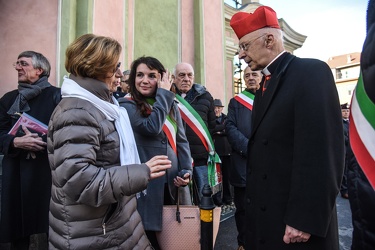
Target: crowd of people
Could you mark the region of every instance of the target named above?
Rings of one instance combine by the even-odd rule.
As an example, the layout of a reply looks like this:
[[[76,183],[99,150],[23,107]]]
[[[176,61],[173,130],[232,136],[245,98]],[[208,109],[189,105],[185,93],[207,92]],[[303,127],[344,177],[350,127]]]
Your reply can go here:
[[[65,67],[69,75],[64,77],[61,88],[54,87],[48,81],[51,65],[41,53],[30,51],[20,53],[14,66],[18,74],[18,87],[0,98],[0,152],[4,155],[3,163],[1,203],[0,242],[10,242],[12,249],[29,249],[31,235],[45,234],[50,249],[160,249],[156,232],[162,231],[162,206],[179,203],[183,205],[198,205],[205,185],[212,186],[214,205],[234,210],[237,233],[238,250],[249,249],[339,249],[336,204],[337,194],[350,199],[352,210],[362,209],[356,180],[365,178],[351,150],[349,139],[349,105],[341,106],[333,77],[328,65],[318,60],[299,58],[285,51],[282,35],[275,10],[263,5],[252,13],[238,12],[231,19],[230,24],[239,40],[238,56],[248,64],[242,77],[246,88],[228,101],[227,116],[223,111],[225,106],[220,99],[214,98],[204,86],[195,82],[193,65],[185,62],[177,63],[170,73],[156,57],[142,56],[133,61],[129,70],[123,71],[119,60],[122,48],[118,41],[109,37],[90,34],[81,35],[66,48]],[[8,133],[25,112],[42,124],[49,125],[46,136],[26,125],[19,126],[20,135]],[[362,217],[355,216],[353,221],[359,229]],[[222,177],[217,189],[213,173]],[[222,173],[214,172],[219,162]],[[312,116],[309,111],[320,109]],[[367,192],[369,199],[375,197]]]

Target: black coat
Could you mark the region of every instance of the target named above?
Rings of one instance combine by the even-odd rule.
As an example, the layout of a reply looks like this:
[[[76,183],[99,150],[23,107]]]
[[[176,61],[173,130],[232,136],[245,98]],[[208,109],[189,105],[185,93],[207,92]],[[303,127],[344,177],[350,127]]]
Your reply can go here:
[[[245,187],[246,183],[246,169],[247,153],[248,139],[250,136],[251,131],[251,127],[252,111],[237,101],[236,99],[232,98],[229,103],[228,108],[228,114],[226,128],[228,140],[232,146],[231,163],[230,178],[230,182],[233,186],[240,187]]]
[[[47,151],[36,152],[36,159],[26,159],[27,151],[19,149],[15,149],[11,146],[13,142],[14,136],[7,134],[17,120],[7,114],[8,110],[14,102],[18,94],[18,89],[5,94],[0,100],[0,150],[4,155],[2,166],[3,170],[2,184],[1,207],[0,242],[7,242],[33,234],[48,232],[48,225],[49,205],[51,190],[51,177]],[[48,125],[50,117],[55,107],[59,102],[61,98],[60,89],[53,86],[51,86],[42,90],[41,94],[34,98],[28,102],[31,110],[26,113]]]
[[[348,170],[347,174],[348,180],[348,188],[349,200],[352,213],[353,232],[352,243],[352,250],[361,250],[374,249],[375,243],[375,193],[374,189],[370,184],[361,167],[358,163],[349,144],[347,153],[348,165]],[[361,56],[361,68],[365,85],[366,92],[374,103],[375,97],[374,81],[375,77],[375,45],[374,41],[375,37],[375,0],[370,0],[368,5],[367,16],[367,34]]]
[[[216,125],[214,130],[213,131],[213,136],[212,136],[217,154],[220,156],[230,156],[231,152],[231,147],[228,141],[225,127],[226,127],[227,116],[223,112],[220,117],[216,117]]]
[[[256,94],[253,111],[253,126],[248,148],[248,160],[246,194],[246,216],[248,220],[246,236],[246,249],[260,249],[279,250],[288,249],[339,250],[336,205],[336,199],[339,189],[344,167],[344,143],[341,111],[337,91],[331,71],[327,64],[318,60],[297,58],[285,52],[267,68],[272,75],[266,91],[262,96],[261,88]],[[283,239],[286,225],[311,234],[311,238],[305,243],[284,244]],[[285,69],[288,59],[293,59]]]
[[[359,250],[372,249],[375,245],[375,192],[358,163],[352,151],[350,145],[347,152],[348,166],[347,174],[348,182],[348,190],[350,206],[352,213],[353,234],[352,239],[352,250]]]

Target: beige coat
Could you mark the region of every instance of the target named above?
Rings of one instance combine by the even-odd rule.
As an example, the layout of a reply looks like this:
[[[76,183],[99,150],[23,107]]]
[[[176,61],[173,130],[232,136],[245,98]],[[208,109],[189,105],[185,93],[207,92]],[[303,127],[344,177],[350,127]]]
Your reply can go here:
[[[146,188],[149,177],[149,168],[144,164],[138,164],[123,166],[119,166],[119,138],[113,122],[106,120],[105,116],[89,102],[81,99],[68,97],[62,100],[55,110],[49,123],[48,146],[49,159],[52,172],[52,191],[50,207],[49,249],[150,249],[149,242],[144,232],[141,218],[136,209],[136,199],[134,194]],[[103,83],[90,79],[78,79],[73,79],[82,87],[98,95],[105,100],[109,100],[110,96]]]

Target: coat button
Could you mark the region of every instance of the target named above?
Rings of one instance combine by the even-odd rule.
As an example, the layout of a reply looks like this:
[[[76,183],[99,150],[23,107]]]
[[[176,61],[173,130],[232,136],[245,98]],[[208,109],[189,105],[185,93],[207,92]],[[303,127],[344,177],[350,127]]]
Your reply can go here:
[[[263,174],[262,179],[266,180],[267,178],[267,174]]]
[[[265,240],[261,239],[259,240],[260,244],[265,244]]]
[[[253,145],[254,144],[254,140],[250,140],[250,145]]]
[[[266,207],[265,206],[261,206],[260,210],[261,208],[261,211],[266,211]]]
[[[247,198],[246,201],[249,205],[250,204],[250,200],[251,199]]]
[[[267,139],[263,139],[262,142],[265,146],[266,145],[268,144],[268,140]]]

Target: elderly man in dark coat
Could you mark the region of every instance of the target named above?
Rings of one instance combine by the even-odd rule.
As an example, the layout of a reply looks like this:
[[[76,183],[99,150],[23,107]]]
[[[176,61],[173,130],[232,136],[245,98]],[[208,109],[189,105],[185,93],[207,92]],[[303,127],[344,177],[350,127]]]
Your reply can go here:
[[[245,249],[258,250],[258,249],[281,250],[288,249],[339,250],[336,205],[336,198],[338,194],[344,166],[344,141],[340,107],[337,91],[331,71],[326,63],[313,59],[300,59],[286,52],[284,48],[282,34],[276,14],[272,8],[262,5],[251,14],[242,12],[236,13],[229,22],[239,39],[239,58],[243,59],[252,70],[262,70],[264,80],[255,96],[253,113],[252,132],[249,139],[248,152],[246,196],[246,215],[247,225]]]
[[[31,133],[28,129],[24,129],[25,136],[17,136],[8,134],[22,113],[26,113],[47,125],[54,109],[61,99],[60,89],[53,86],[48,82],[51,67],[48,61],[42,54],[32,51],[25,51],[20,54],[14,66],[18,73],[18,89],[7,93],[0,99],[0,152],[4,153],[3,164],[3,175],[1,204],[0,242],[11,242],[16,249],[28,249],[30,235],[41,233],[48,233],[48,223],[49,205],[51,190],[51,176],[46,149],[46,143],[37,133]]]

